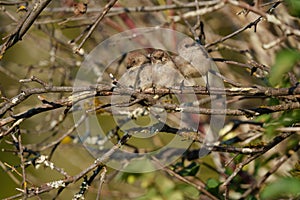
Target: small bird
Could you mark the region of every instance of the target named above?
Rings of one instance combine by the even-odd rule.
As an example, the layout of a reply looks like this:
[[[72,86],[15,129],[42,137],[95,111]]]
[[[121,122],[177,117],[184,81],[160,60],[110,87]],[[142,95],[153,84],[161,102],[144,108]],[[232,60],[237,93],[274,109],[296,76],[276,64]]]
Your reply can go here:
[[[147,56],[140,52],[132,52],[128,54],[125,65],[126,65],[127,70],[126,72],[119,81],[123,85],[131,87],[135,89],[139,89],[144,90],[148,88],[172,88],[179,87],[181,83],[184,79],[184,77],[176,67],[172,59],[167,52],[159,49],[155,50]]]
[[[175,88],[182,85],[182,83],[186,86],[204,85],[208,88],[209,84],[208,75],[209,70],[213,68],[214,63],[203,46],[199,44],[191,38],[184,38],[177,46],[178,55],[170,54],[166,50],[157,49],[155,50],[147,56],[139,51],[132,52],[128,53],[126,62],[127,72],[122,76],[126,80],[124,84],[138,90],[138,88],[143,90],[150,87],[154,87]]]
[[[157,87],[169,88],[173,88],[180,87],[181,84],[184,79],[184,77],[181,73],[176,67],[176,65],[173,60],[171,56],[165,51],[160,49],[156,49],[158,50],[154,50],[150,55],[150,58],[152,66],[153,72],[153,77],[154,85]]]
[[[158,49],[153,50],[147,57],[144,53],[137,51],[128,53],[128,54],[125,60],[125,65],[127,70],[118,81],[122,86],[129,87],[136,89],[144,90],[148,88],[158,89],[159,88],[181,88],[182,84],[191,86],[195,84],[194,77],[202,79],[201,71],[199,72],[198,68],[191,64],[190,62],[195,62],[191,57],[191,55],[184,55],[189,52],[188,46],[184,46],[178,50],[181,55],[174,55],[164,50]],[[178,128],[181,126],[186,127],[198,127],[198,120],[193,121],[189,115],[182,113],[169,113],[167,114],[165,110],[151,105],[150,111],[152,115],[158,117],[159,120],[166,121],[167,124]],[[194,95],[185,94],[184,96],[180,95],[169,97],[171,101],[178,101],[180,102],[185,101],[192,102],[197,100],[196,96]],[[121,102],[130,101],[128,97],[118,97],[117,101]],[[186,60],[181,57],[189,58]],[[191,48],[195,48],[192,45]],[[160,99],[159,101],[164,99]]]
[[[197,43],[197,42],[190,38],[185,38],[179,43],[177,47],[178,54],[179,55],[174,58],[174,61],[179,69],[184,75],[186,77],[193,78],[206,77],[205,82],[207,87],[208,85],[208,73],[209,71],[212,67],[213,62],[209,56],[207,52],[203,46]]]
[[[152,68],[158,72],[154,74],[158,74],[160,78],[168,81],[162,86],[166,86],[170,88],[174,88],[181,85],[183,82],[185,86],[205,85],[207,81],[203,79],[207,74],[210,67],[211,63],[208,56],[204,58],[201,53],[200,55],[198,60],[193,58],[193,56],[198,56],[202,51],[198,52],[200,47],[194,48],[196,47],[191,46],[192,49],[190,51],[189,46],[184,45],[187,40],[183,40],[178,46],[179,55],[174,55],[176,54],[169,55],[168,52],[158,49],[153,51],[150,56],[150,59],[153,66],[155,66]],[[201,49],[205,53],[206,53],[205,49]],[[162,82],[162,80],[159,81]]]
[[[152,64],[161,64],[163,65],[170,61],[171,61],[171,59],[169,55],[168,55],[166,51],[159,49],[157,49],[153,51],[150,55],[150,59]]]
[[[204,47],[196,42],[190,38],[185,38],[178,44],[177,48],[179,56],[193,65],[201,76],[205,76],[211,68],[212,61]]]
[[[127,54],[126,62],[125,64],[127,69],[138,67],[139,67],[146,63],[150,63],[150,61],[148,57],[142,53],[140,52],[131,52]]]
[[[150,66],[151,64],[150,60],[146,55],[141,52],[135,51],[137,52],[132,52],[128,53],[125,64],[127,69],[128,70],[124,73],[119,81],[122,85],[134,88],[135,89],[144,89],[147,87],[151,86],[152,81],[152,77],[151,70]]]
[[[147,56],[141,52],[137,51],[128,53],[125,64],[127,69],[126,73],[122,77],[119,81],[123,82],[123,85],[131,87],[135,89],[144,89],[152,87],[155,88],[179,88],[183,82],[185,86],[204,85],[208,86],[208,72],[211,67],[212,62],[209,57],[205,49],[188,37],[178,44],[178,55],[170,55],[167,51],[159,49],[155,50]]]

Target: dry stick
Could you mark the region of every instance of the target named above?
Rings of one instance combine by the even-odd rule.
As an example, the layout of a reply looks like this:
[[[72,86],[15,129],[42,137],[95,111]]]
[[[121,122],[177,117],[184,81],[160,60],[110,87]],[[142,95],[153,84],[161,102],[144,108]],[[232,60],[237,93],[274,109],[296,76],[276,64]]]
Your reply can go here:
[[[171,176],[173,176],[181,181],[190,185],[194,187],[210,198],[214,200],[218,200],[218,198],[213,195],[205,189],[205,184],[201,182],[203,184],[199,185],[198,185],[194,183],[189,180],[178,174],[172,170],[171,170],[167,167],[162,165],[159,161],[158,159],[153,156],[152,158],[154,162],[158,165],[159,165],[160,168],[166,172]]]
[[[20,164],[22,171],[22,179],[23,177],[22,183],[24,195],[24,198],[26,198],[27,194],[27,183],[26,179],[25,162],[23,148],[21,137],[21,135],[18,130],[18,145],[20,158],[21,164]]]
[[[201,22],[200,17],[201,16],[197,15],[197,22],[196,22],[194,30],[195,30],[197,26],[199,27]],[[198,0],[195,0],[196,6],[196,10],[199,10],[199,7]],[[200,39],[200,38],[199,37],[199,39]]]
[[[200,18],[198,14],[197,16],[196,20],[197,18],[196,24],[192,27],[191,25],[186,18],[183,18],[183,19],[185,23],[188,27],[190,31],[193,35],[195,41],[200,41],[200,39],[196,32],[196,28],[200,26]],[[195,0],[196,8],[197,13],[199,9],[198,0]]]
[[[36,166],[43,164],[45,168],[46,167],[51,168],[49,169],[54,170],[61,174],[65,177],[67,178],[70,177],[66,171],[62,168],[55,166],[56,165],[52,162],[50,162],[48,157],[44,155],[40,155],[35,161],[36,163],[35,168],[37,169],[38,167]]]
[[[1,47],[0,54],[0,60],[2,59],[3,55],[7,49],[8,49],[18,42],[20,40],[22,40],[22,38],[38,17],[39,15],[43,10],[51,1],[52,0],[40,0],[42,1],[37,1],[33,7],[24,18],[17,26],[14,32],[9,35],[7,40],[5,42]]]
[[[262,46],[265,50],[270,49],[280,44],[285,41],[288,37],[293,36],[295,35],[292,33],[289,34],[285,34],[282,36],[281,36],[278,38],[268,43],[263,44]]]
[[[18,136],[19,137],[14,136],[16,135],[14,134],[11,135],[14,143],[15,143],[16,147],[18,151],[18,154],[20,158],[20,164],[22,172],[22,185],[23,189],[19,189],[23,194],[25,199],[27,196],[27,185],[26,176],[25,167],[24,150],[22,145],[21,136],[19,128],[18,127],[16,132]]]
[[[284,29],[284,31],[287,36],[290,35],[300,36],[300,30],[292,27],[291,25],[287,24],[286,24],[278,19],[273,15],[267,15],[267,21],[274,24],[275,25],[279,26],[283,31]]]
[[[96,96],[111,96],[112,92],[109,86],[101,86],[97,87],[97,91],[91,92],[91,87],[79,87],[77,88],[67,87],[48,86],[43,88],[33,88],[25,90],[16,96],[8,100],[0,109],[0,117],[2,117],[8,110],[22,102],[30,96],[36,94],[59,92],[63,92],[82,91],[83,95],[76,96],[72,96],[67,99],[54,102],[53,105],[49,105],[29,110],[19,114],[5,118],[0,120],[0,127],[15,121],[19,121],[37,114],[43,112],[59,108],[65,106],[70,106],[75,103],[88,98]],[[210,95],[244,96],[246,97],[261,98],[280,96],[288,96],[300,94],[300,87],[292,88],[281,88],[277,89],[265,87],[256,87],[240,88],[228,88],[224,89],[220,88],[210,88]],[[291,103],[273,106],[267,106],[255,108],[233,110],[227,109],[210,109],[200,108],[199,111],[202,114],[235,115],[243,115],[254,116],[262,114],[294,109],[298,109],[300,106],[300,102],[289,102]],[[183,90],[179,89],[169,89],[159,88],[154,90],[145,90],[144,92],[136,91],[136,93],[132,93],[132,90],[128,90],[124,89],[124,95],[133,94],[139,94],[137,100],[142,101],[142,100],[153,99],[153,95],[160,94],[185,94]],[[196,112],[199,110],[192,107],[181,107],[177,105],[164,103],[162,107],[179,112]],[[193,87],[193,93],[196,94],[208,95],[207,90],[201,87]],[[8,134],[11,130],[6,133],[0,134],[1,137]],[[87,94],[84,92],[90,92]]]
[[[237,6],[241,8],[245,9],[249,11],[253,11],[252,12],[257,14],[261,16],[262,17],[266,17],[266,13],[261,10],[257,7],[255,6],[251,6],[247,3],[241,1],[233,0],[222,0],[226,3],[229,3],[235,6]]]
[[[213,115],[223,115],[242,116],[246,116],[250,117],[277,112],[296,109],[300,108],[300,102],[292,102],[273,106],[267,106],[255,108],[243,109],[214,109],[200,108],[192,106],[187,106],[181,107],[177,105],[165,103],[157,107],[163,108],[177,112],[194,113],[198,114]],[[16,121],[18,121],[14,124],[20,124],[23,120],[31,117],[40,113],[60,108],[66,106],[62,104],[57,104],[57,106],[51,106],[34,108],[17,115],[14,117],[9,117],[0,121],[0,126]],[[11,128],[5,132],[0,134],[1,138],[9,134],[12,130]],[[119,114],[122,115],[123,113],[116,112],[115,114]]]
[[[192,8],[196,6],[201,6],[205,7],[214,5],[219,3],[221,1],[219,0],[212,0],[210,1],[202,1],[197,3],[193,2],[189,3],[179,3],[178,1],[178,5],[174,4],[169,5],[151,6],[130,7],[122,8],[113,8],[111,14],[119,14],[125,12],[154,12],[166,10],[170,10],[186,8]]]
[[[222,0],[212,0],[210,1],[198,2],[198,4],[192,3],[183,3],[179,5],[173,4],[169,5],[149,6],[127,7],[114,7],[110,9],[110,13],[109,13],[105,16],[109,17],[121,14],[131,12],[129,13],[140,12],[155,12],[167,10],[171,10],[188,8],[192,8],[198,5],[202,7],[203,7],[196,12],[202,15],[208,12],[211,12],[216,9],[219,8],[219,4],[222,3],[223,6],[225,4],[220,1]],[[37,22],[40,24],[55,23],[59,23],[59,25],[66,22],[84,20],[90,19],[90,17],[71,17],[66,20],[60,19],[48,20],[41,22]],[[45,11],[49,12],[73,12],[73,8],[60,7],[58,8],[50,8]],[[102,11],[102,8],[89,8],[86,13],[98,12]],[[174,16],[177,21],[179,20],[178,16]],[[212,8],[214,9],[206,9],[210,6],[214,7]],[[73,42],[77,40],[76,38]],[[192,16],[187,16],[190,17]]]
[[[280,20],[275,16],[269,14],[283,1],[278,1],[274,2],[274,5],[265,13],[254,6],[250,6],[247,3],[235,0],[223,0],[224,2],[228,2],[233,5],[249,10],[257,14],[261,15],[260,19],[261,18],[263,17],[267,19],[267,21],[273,24],[278,26],[283,30],[285,30],[285,34],[288,35],[293,35],[300,36],[300,32],[299,29],[296,29]]]
[[[48,192],[59,187],[65,187],[69,184],[76,182],[82,178],[97,167],[103,167],[105,166],[105,162],[122,146],[131,138],[131,134],[125,134],[119,141],[119,142],[110,149],[101,157],[95,160],[93,164],[90,165],[90,166],[83,170],[78,174],[74,176],[65,178],[66,179],[51,182],[49,183],[44,184],[38,187],[32,188],[31,187],[29,191],[28,189],[28,196],[29,198],[43,193]],[[14,199],[18,198],[22,196],[22,193],[10,197],[5,199]]]
[[[99,200],[101,196],[101,190],[103,185],[105,181],[105,178],[107,171],[106,167],[104,165],[102,173],[100,175],[100,179],[98,188],[96,200]]]
[[[172,19],[173,22],[179,22],[181,19],[186,18],[190,18],[194,17],[198,15],[202,15],[213,12],[213,11],[221,9],[223,6],[224,8],[225,3],[223,1],[219,1],[218,3],[214,5],[209,7],[207,6],[202,8],[195,11],[187,12],[179,16],[173,16]]]
[[[85,92],[92,91],[96,90],[97,94],[96,96],[108,96],[112,95],[111,86],[102,85],[98,85],[93,88],[89,87],[82,87],[60,86],[48,86],[41,88],[31,88],[23,90],[21,93],[15,96],[3,103],[0,109],[0,118],[9,110],[25,100],[32,95],[37,94],[50,93],[77,92]],[[259,86],[254,87],[249,87],[223,88],[210,88],[209,95],[221,95],[234,96],[261,97],[271,97],[279,96],[300,95],[300,87],[292,88],[274,88],[265,87]],[[155,91],[148,89],[142,92],[141,95],[172,94],[184,94],[184,90],[180,89],[156,88]],[[205,87],[198,87],[194,86],[193,89],[193,94],[199,94],[208,95],[207,91]],[[12,118],[7,119],[2,119],[0,122],[0,127],[7,123],[12,122]],[[61,102],[65,105],[75,100],[73,96],[71,99],[68,99]],[[132,94],[132,90],[128,90],[124,89],[124,94]],[[78,101],[84,99],[83,97],[76,100]],[[140,91],[136,91],[136,93],[140,93]]]
[[[1,8],[0,7],[0,11],[1,11],[5,14],[12,20],[16,23],[18,22],[18,19],[8,11],[6,10],[4,6]]]
[[[240,87],[243,85],[230,79],[224,76],[219,72],[213,70],[209,70],[210,73],[214,75],[219,77],[220,78],[225,82],[226,82],[231,85],[236,87]]]
[[[2,169],[2,170],[6,172],[6,173],[10,178],[16,185],[20,185],[21,182],[20,181],[17,177],[15,177],[13,173],[11,173],[16,171],[17,172],[14,168],[15,167],[9,166],[7,166],[7,164],[2,162],[0,159],[0,166]],[[4,152],[4,149],[1,149],[2,152]]]
[[[261,16],[257,18],[257,19],[243,27],[232,33],[213,42],[206,45],[204,46],[207,48],[216,44],[221,43],[233,37],[246,30],[246,29],[250,29],[253,25],[256,29],[257,24],[266,16],[266,14],[259,10],[255,7],[250,6],[246,3],[233,0],[223,0],[224,2],[228,2],[232,4],[254,12],[260,15],[262,15]],[[273,10],[275,8],[282,2],[278,1],[276,2],[274,2],[274,4],[267,12],[267,13],[271,13]]]
[[[214,115],[225,115],[242,116],[246,116],[250,117],[257,116],[264,114],[267,114],[282,111],[298,109],[300,108],[300,103],[298,102],[293,102],[289,103],[272,106],[267,106],[255,108],[245,109],[212,109],[193,107],[181,107],[177,105],[171,104],[166,103],[162,105],[163,108],[177,112],[182,112],[199,114]]]
[[[31,88],[23,90],[21,93],[9,99],[4,103],[2,103],[0,110],[0,117],[2,117],[8,110],[22,102],[30,96],[34,94],[50,93],[75,92],[82,92],[82,93],[96,90],[97,94],[96,96],[110,96],[112,93],[111,86],[101,85],[90,87],[79,87],[57,86],[49,86],[42,81],[36,78],[32,77],[30,81],[35,81],[39,83],[45,87],[41,88]],[[300,87],[290,88],[271,88],[259,86],[254,87],[249,87],[227,88],[223,89],[217,88],[210,88],[210,94],[213,95],[218,95],[218,94],[230,96],[262,97],[287,96],[300,94]],[[142,92],[140,96],[149,95],[174,93],[175,94],[182,94],[185,92],[181,89],[169,89],[159,88],[154,91],[150,88]],[[87,97],[77,97],[76,94],[69,99],[58,102],[65,105],[72,103],[72,101],[79,101]],[[195,94],[201,94],[206,95],[208,94],[205,88],[194,86],[193,90]],[[15,120],[11,117],[6,119],[2,119],[0,122],[0,127]],[[128,90],[124,89],[124,94],[132,94],[132,90]],[[28,82],[29,80],[22,80],[19,82]],[[136,91],[136,93],[140,93],[140,91]]]
[[[14,128],[20,125],[25,119],[20,119],[15,122],[13,124],[9,129],[4,132],[1,132],[0,135],[0,139],[5,136],[7,135],[14,130]],[[9,120],[8,123],[13,121],[15,120],[10,117],[7,119],[13,119],[11,120]],[[3,124],[4,126],[7,121],[4,121],[6,122]],[[2,121],[0,121],[1,122],[0,124],[2,124]]]
[[[251,71],[252,69],[254,67],[248,64],[241,63],[236,61],[230,60],[228,60],[224,58],[213,58],[213,61],[218,62],[222,62],[228,64],[235,65],[250,69]]]
[[[275,137],[271,142],[264,146],[263,151],[252,156],[250,156],[245,160],[238,164],[233,172],[226,180],[226,181],[221,185],[225,187],[225,199],[228,199],[228,186],[235,176],[241,171],[244,166],[248,164],[252,161],[259,157],[280,143],[287,138],[296,133],[294,132],[285,132],[280,135]]]
[[[0,118],[10,109],[15,106],[22,102],[32,95],[37,94],[50,93],[77,92],[92,91],[94,90],[90,87],[80,87],[62,86],[46,86],[48,87],[26,89],[14,97],[10,99],[5,103],[4,103],[0,109]],[[111,90],[111,86],[99,86],[99,90],[104,94],[105,93],[102,92]],[[0,121],[0,126],[2,126],[1,122]],[[71,99],[71,101],[73,100],[75,99]],[[111,91],[110,94],[112,93]]]
[[[145,12],[155,12],[167,10],[173,10],[178,9],[176,10],[187,8],[192,8],[196,6],[196,4],[194,3],[185,3],[182,5],[178,5],[180,6],[173,4],[169,5],[151,6],[126,7],[115,7],[111,8],[109,13],[105,15],[107,16],[105,17],[109,17],[122,14],[123,13]],[[53,19],[51,20],[47,19],[44,21],[40,21],[36,23],[39,24],[58,23],[58,25],[62,25],[67,22],[86,20],[90,20],[92,21],[95,17],[86,16],[86,17],[82,16],[80,17],[71,17],[66,19]],[[48,12],[70,12],[74,13],[73,8],[64,7],[61,7],[57,8],[51,8],[45,10]],[[220,2],[220,0],[211,0],[213,1],[209,1],[199,2],[198,5],[204,7],[212,6]],[[86,13],[101,12],[104,10],[102,8],[89,8]],[[62,28],[64,28],[81,26],[85,26],[87,25],[91,26],[90,22],[89,24],[83,25],[84,24],[71,26],[67,25]],[[80,40],[80,36],[78,36],[77,39],[73,40],[72,39],[72,43],[76,40]]]
[[[86,114],[84,115],[81,116],[81,117],[74,126],[73,126],[64,134],[54,141],[50,143],[46,144],[38,145],[42,147],[37,149],[39,151],[43,151],[60,143],[64,138],[68,136],[72,133],[86,120],[87,116]]]
[[[258,22],[263,18],[261,17],[258,18],[258,19],[253,22],[252,22],[241,28],[232,33],[213,42],[206,45],[205,44],[205,48],[206,48],[210,47],[219,43],[221,43],[233,37],[246,30],[246,29],[250,29],[252,26],[256,26]]]
[[[8,1],[0,1],[0,5],[12,6],[21,4],[26,2],[28,1],[12,1],[14,2]]]
[[[78,174],[74,176],[63,180],[63,181],[67,186],[69,184],[77,181],[83,177],[88,173],[95,169],[96,167],[105,166],[105,162],[108,161],[109,158],[131,138],[131,135],[129,134],[125,134],[119,141],[119,142],[110,149],[101,157],[95,160],[95,162],[91,165],[82,171]],[[33,191],[30,195],[29,193],[29,197],[46,192],[56,188],[51,187],[51,185],[47,184],[40,187],[36,188],[36,191]]]
[[[264,151],[265,153],[265,149],[264,147]],[[278,140],[273,140],[276,141]],[[267,147],[269,146],[268,144]],[[247,164],[247,163],[246,162],[246,164]]]
[[[73,197],[73,199],[81,199],[85,196],[84,195],[87,191],[89,187],[92,183],[96,177],[102,170],[104,166],[98,166],[93,172],[93,173],[89,178],[85,177],[84,176],[84,181],[82,182],[80,187],[80,191],[76,193]],[[59,193],[58,191],[57,195],[57,197]],[[60,191],[62,191],[61,189]]]
[[[107,4],[106,5],[103,10],[97,18],[91,27],[88,26],[87,29],[89,30],[87,34],[85,36],[82,41],[76,49],[75,52],[78,53],[81,48],[86,41],[91,35],[97,26],[104,17],[108,12],[114,5],[118,0],[109,0],[111,1]]]
[[[300,132],[300,127],[298,126],[294,127],[281,127],[277,128],[277,131],[286,132]]]
[[[279,167],[283,164],[296,152],[300,149],[300,142],[291,150],[293,151],[287,151],[286,155],[285,155],[282,157],[280,159],[262,178],[248,189],[242,196],[242,198],[245,198],[251,194],[257,193],[262,186],[262,185],[271,175],[277,171]]]
[[[181,3],[174,0],[175,4],[166,5],[148,6],[127,7],[114,7],[110,9],[110,13],[106,16],[109,16],[118,15],[124,13],[145,12],[156,12],[168,10],[181,9],[188,8],[192,8],[198,5],[198,6],[205,7],[214,5],[219,3],[221,1],[219,0],[201,1],[196,4],[194,3],[196,2],[185,3]],[[58,7],[56,8],[50,8],[45,11],[49,12],[74,12],[73,8],[65,7]],[[86,13],[98,12],[102,11],[102,8],[89,8]]]

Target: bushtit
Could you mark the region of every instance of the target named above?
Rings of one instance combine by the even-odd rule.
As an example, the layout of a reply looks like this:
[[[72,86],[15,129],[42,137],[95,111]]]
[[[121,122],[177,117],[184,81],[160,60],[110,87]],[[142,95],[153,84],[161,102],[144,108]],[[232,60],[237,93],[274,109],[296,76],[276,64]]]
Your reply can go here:
[[[126,63],[126,67],[127,69],[139,67],[145,64],[150,62],[149,58],[146,57],[143,53],[139,52],[131,52],[127,54]]]
[[[170,88],[179,87],[184,78],[178,70],[173,62],[173,61],[166,51],[160,50],[154,50],[149,56],[149,58],[143,54],[139,52],[135,52],[128,54],[126,62],[127,71],[122,77],[120,81],[121,84],[132,87],[135,89],[141,89],[143,90],[150,87],[157,88]]]
[[[150,55],[151,65],[152,63],[153,75],[153,79],[155,86],[159,87],[170,88],[174,88],[179,87],[184,79],[184,77],[181,73],[177,68],[171,56],[165,51],[158,49],[159,50],[154,50]]]
[[[195,79],[202,79],[203,75],[207,74],[207,71],[199,71],[198,68],[190,64],[196,62],[191,55],[185,55],[190,51],[188,46],[183,45],[185,44],[179,43],[182,47],[178,49],[179,55],[171,55],[166,51],[158,49],[153,51],[147,56],[140,52],[132,52],[128,54],[125,63],[127,70],[118,81],[123,87],[130,87],[136,90],[137,89],[144,90],[148,88],[158,89],[163,88],[177,89],[182,87],[182,85],[187,86],[191,86],[195,85]],[[167,124],[173,127],[178,127],[182,126],[187,127],[198,127],[198,121],[191,120],[191,116],[181,113],[168,113],[163,109],[152,105],[149,111],[161,121],[166,121]],[[194,94],[187,94],[183,95],[168,96],[169,101],[181,102],[187,101],[192,102],[197,100]],[[121,103],[122,102],[130,101],[130,96],[120,96],[114,100]],[[157,102],[159,105],[159,101],[163,102],[165,100],[159,98]],[[197,48],[190,46],[190,47],[195,49],[195,51],[199,53]],[[186,88],[184,89],[192,92],[192,89]],[[183,55],[187,60],[182,59]]]
[[[177,48],[179,56],[180,56],[187,61],[197,68],[197,71],[202,75],[200,76],[205,76],[211,68],[211,65],[212,61],[204,47],[196,42],[190,38],[185,38],[178,44]]]
[[[177,47],[178,54],[179,55],[174,58],[174,62],[185,77],[192,78],[206,77],[206,86],[208,86],[208,72],[212,67],[212,61],[204,47],[196,42],[190,38],[185,38],[179,43]]]
[[[174,88],[180,86],[182,83],[186,86],[202,85],[209,86],[208,79],[208,72],[212,67],[213,62],[212,61],[204,47],[190,38],[184,38],[177,46],[178,55],[171,55],[166,51],[158,49],[153,51],[148,57],[140,52],[133,52],[128,54],[126,65],[128,70],[124,77],[126,80],[126,85],[131,86],[136,89],[138,88],[143,89],[150,87],[157,87]]]
[[[128,70],[124,73],[119,81],[123,86],[127,86],[131,87],[135,89],[145,89],[145,87],[147,87],[151,85],[151,73],[149,73],[150,68],[149,67],[150,63],[150,59],[147,56],[140,52],[129,52],[127,56],[125,65]]]

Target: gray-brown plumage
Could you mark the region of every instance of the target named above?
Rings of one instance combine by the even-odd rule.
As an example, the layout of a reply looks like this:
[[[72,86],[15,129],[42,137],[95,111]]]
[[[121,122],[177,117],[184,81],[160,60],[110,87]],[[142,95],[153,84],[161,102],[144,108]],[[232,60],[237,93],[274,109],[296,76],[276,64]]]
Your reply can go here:
[[[168,55],[166,51],[159,49],[155,50],[150,54],[150,59],[152,64],[166,64],[166,63],[171,61],[171,59],[169,55]]]
[[[184,77],[181,72],[177,69],[175,64],[171,56],[167,52],[163,50],[157,49],[152,52],[150,56],[151,64],[152,62],[153,74],[154,74],[153,79],[156,86],[168,88],[174,88],[179,87],[184,79]]]
[[[127,54],[126,61],[126,68],[128,69],[134,67],[139,67],[146,63],[149,63],[150,62],[149,58],[146,57],[143,53],[139,52],[131,52]]]
[[[148,56],[140,52],[133,52],[129,54],[126,60],[126,64],[127,70],[122,76],[119,82],[122,86],[128,87],[132,87],[134,90],[139,89],[144,90],[148,88],[177,88],[181,88],[183,83],[186,86],[191,86],[200,83],[194,79],[198,79],[191,76],[199,77],[204,83],[202,76],[198,70],[188,61],[183,59],[182,56],[175,55],[171,55],[166,51],[159,49],[152,51]],[[174,127],[181,125],[185,126],[184,123],[178,125],[178,122],[185,118],[182,114],[176,113],[177,114],[168,114],[166,120],[168,124]],[[164,111],[163,109],[156,108],[152,107],[151,112],[156,116],[161,116]],[[196,101],[195,96],[187,94],[184,97],[190,101]],[[129,101],[128,97],[118,97],[117,101],[120,102]],[[185,50],[182,48],[180,52]]]
[[[191,74],[196,73],[191,69],[188,68],[191,67],[198,72],[201,76],[205,76],[211,68],[212,61],[209,56],[207,52],[203,46],[197,43],[193,40],[190,38],[185,38],[179,43],[177,47],[178,53],[181,58],[181,62],[185,62],[186,61],[190,63],[193,66],[187,66],[187,69],[183,69],[181,70],[186,70],[185,73],[187,74]],[[180,62],[179,58],[175,61],[180,63]],[[191,70],[191,72],[187,71]],[[184,58],[185,61],[183,61]]]
[[[210,58],[204,47],[200,45],[190,38],[186,38],[177,45],[178,55],[171,55],[166,51],[159,49],[153,51],[148,57],[144,54],[140,52],[132,52],[127,55],[126,64],[127,71],[122,77],[124,85],[132,87],[135,89],[144,89],[152,87],[175,88],[181,86],[183,82],[186,85],[207,85],[207,75],[212,63]]]
[[[179,69],[186,78],[190,78],[193,79],[194,84],[198,85],[202,85],[204,83],[207,88],[209,85],[209,80],[208,73],[211,68],[212,70],[212,67],[213,61],[212,61],[204,47],[196,42],[190,38],[185,38],[179,43],[177,47],[178,54],[179,55],[174,58],[174,61]]]
[[[119,81],[123,86],[131,87],[134,89],[144,89],[148,87],[151,87],[152,83],[152,79],[151,68],[150,69],[151,64],[150,60],[146,55],[141,52],[129,52],[127,56],[125,64],[127,69],[128,70],[124,73]]]
[[[144,90],[144,89],[152,87],[159,88],[173,88],[180,85],[180,84],[184,78],[175,66],[171,58],[166,51],[160,50],[159,49],[153,51],[148,57],[140,52],[133,52],[128,55],[126,61],[126,66],[128,70],[126,72],[119,81],[122,84],[131,87],[135,89],[140,89]]]

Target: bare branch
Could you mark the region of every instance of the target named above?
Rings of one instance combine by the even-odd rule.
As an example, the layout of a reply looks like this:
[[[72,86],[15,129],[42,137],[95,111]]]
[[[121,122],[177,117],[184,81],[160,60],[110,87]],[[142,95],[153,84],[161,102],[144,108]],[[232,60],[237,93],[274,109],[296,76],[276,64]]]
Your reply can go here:
[[[46,6],[52,1],[50,0],[40,0],[42,1],[37,1],[33,6],[32,8],[19,24],[17,26],[14,32],[12,33],[11,33],[5,43],[1,45],[0,57],[0,61],[2,59],[3,55],[7,49],[8,49],[16,43],[21,40],[25,34],[35,21]]]

